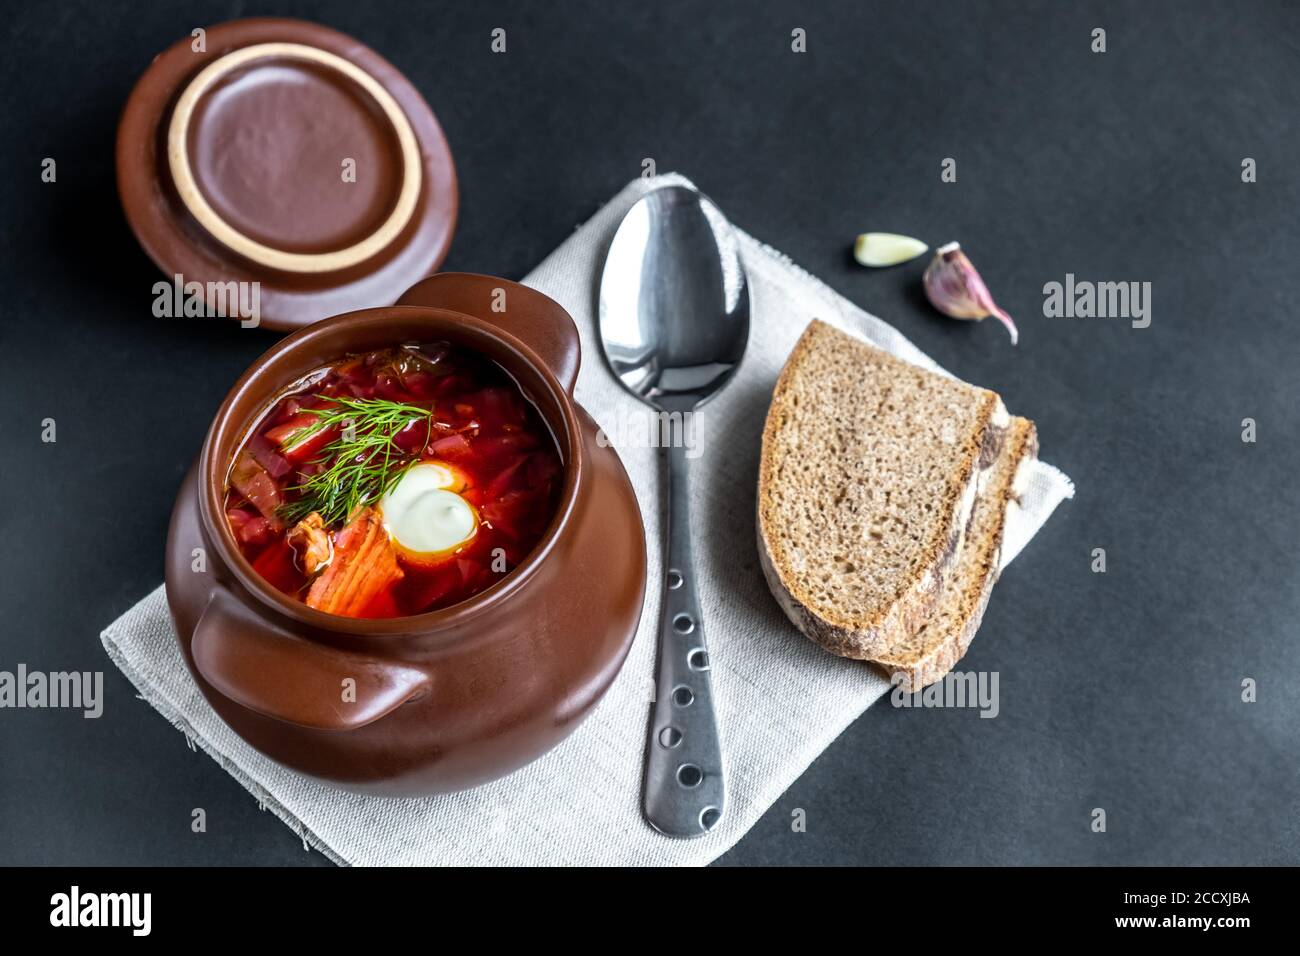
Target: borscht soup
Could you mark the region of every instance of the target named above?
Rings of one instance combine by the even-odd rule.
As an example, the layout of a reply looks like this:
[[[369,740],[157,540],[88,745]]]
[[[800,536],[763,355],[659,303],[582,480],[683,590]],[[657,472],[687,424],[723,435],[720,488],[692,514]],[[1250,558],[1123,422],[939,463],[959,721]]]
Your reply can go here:
[[[324,612],[352,617],[377,618],[419,614],[456,604],[486,589],[523,561],[540,540],[557,510],[564,477],[560,454],[545,421],[508,373],[485,355],[440,341],[355,354],[312,372],[279,395],[261,416],[230,464],[225,491],[225,514],[240,550],[260,576],[276,589]]]

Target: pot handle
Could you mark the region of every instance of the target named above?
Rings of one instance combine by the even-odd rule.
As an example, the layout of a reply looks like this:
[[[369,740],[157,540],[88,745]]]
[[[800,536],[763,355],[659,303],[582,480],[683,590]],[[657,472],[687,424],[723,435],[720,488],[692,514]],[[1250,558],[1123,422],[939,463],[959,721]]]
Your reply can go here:
[[[463,313],[492,324],[524,341],[543,359],[567,392],[572,393],[580,363],[581,347],[577,327],[569,313],[558,303],[542,293],[521,284],[495,277],[466,273],[440,273],[421,281],[406,291],[397,301],[397,305],[441,308]]]
[[[353,730],[378,720],[407,701],[428,692],[431,680],[425,671],[368,657],[305,640],[261,619],[226,588],[218,584],[196,626],[190,645],[197,672],[220,693],[261,715],[312,729],[332,731]],[[356,683],[350,689],[345,683],[349,678]]]

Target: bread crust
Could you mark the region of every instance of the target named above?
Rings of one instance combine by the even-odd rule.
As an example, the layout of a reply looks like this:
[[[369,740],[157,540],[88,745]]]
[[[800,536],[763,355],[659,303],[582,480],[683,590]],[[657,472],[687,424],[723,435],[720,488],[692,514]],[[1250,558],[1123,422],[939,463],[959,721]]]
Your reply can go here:
[[[767,506],[772,499],[769,483],[769,460],[778,425],[775,411],[784,407],[785,395],[805,350],[811,348],[816,338],[829,332],[844,334],[815,319],[800,339],[777,380],[762,437],[756,520],[759,558],[766,581],[783,612],[801,632],[827,650],[842,657],[867,660],[884,653],[899,640],[915,634],[937,606],[946,580],[952,571],[978,489],[981,460],[994,458],[1005,433],[1005,411],[997,394],[982,389],[974,429],[964,438],[968,449],[940,507],[946,517],[936,522],[926,547],[928,557],[905,578],[893,602],[869,621],[848,620],[813,611],[787,580],[769,545]]]
[[[998,518],[984,540],[966,542],[968,547],[985,549],[979,560],[979,573],[972,579],[952,582],[952,586],[964,587],[962,612],[956,625],[925,650],[921,656],[912,660],[886,653],[871,662],[905,692],[915,692],[939,680],[952,669],[967,651],[981,623],[995,583],[999,577],[1001,549],[1008,510],[1015,499],[1016,478],[1028,462],[1036,458],[1039,449],[1034,423],[1017,417],[1008,431],[1006,451],[1012,462],[998,486],[990,488],[987,496],[976,507],[993,507]]]

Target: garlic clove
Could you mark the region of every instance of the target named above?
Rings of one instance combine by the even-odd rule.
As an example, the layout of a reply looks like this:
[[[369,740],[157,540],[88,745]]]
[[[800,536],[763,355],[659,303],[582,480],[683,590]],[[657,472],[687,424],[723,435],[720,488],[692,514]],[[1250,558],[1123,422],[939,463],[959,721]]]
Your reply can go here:
[[[924,272],[923,281],[927,297],[937,310],[953,318],[971,320],[980,320],[990,315],[997,317],[1009,330],[1013,347],[1018,341],[1018,330],[1010,315],[997,306],[978,272],[955,241],[937,248],[935,256]]]
[[[854,245],[854,257],[859,264],[870,267],[886,267],[900,264],[915,258],[928,251],[928,246],[918,239],[893,233],[875,232],[858,235]]]

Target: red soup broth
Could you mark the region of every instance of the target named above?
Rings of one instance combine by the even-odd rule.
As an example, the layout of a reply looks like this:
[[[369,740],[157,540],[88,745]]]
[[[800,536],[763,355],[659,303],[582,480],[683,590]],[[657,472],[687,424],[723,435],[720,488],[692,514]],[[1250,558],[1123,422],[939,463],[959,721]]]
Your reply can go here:
[[[539,413],[509,374],[488,358],[461,347],[439,342],[349,355],[306,376],[271,403],[232,460],[225,490],[225,514],[242,554],[269,584],[286,594],[329,613],[375,618],[419,614],[456,604],[486,589],[523,561],[540,540],[557,510],[564,473],[556,443]],[[411,554],[392,537],[377,493],[329,516],[311,505],[330,500],[319,493],[333,465],[367,461],[395,481],[412,465],[438,463],[456,478],[455,492],[471,507],[476,525],[471,537],[443,552]],[[383,421],[386,443],[357,454],[356,437],[366,432],[367,413],[388,407],[379,403],[396,403],[408,411]],[[338,417],[357,412],[343,424],[328,424],[322,412]]]

